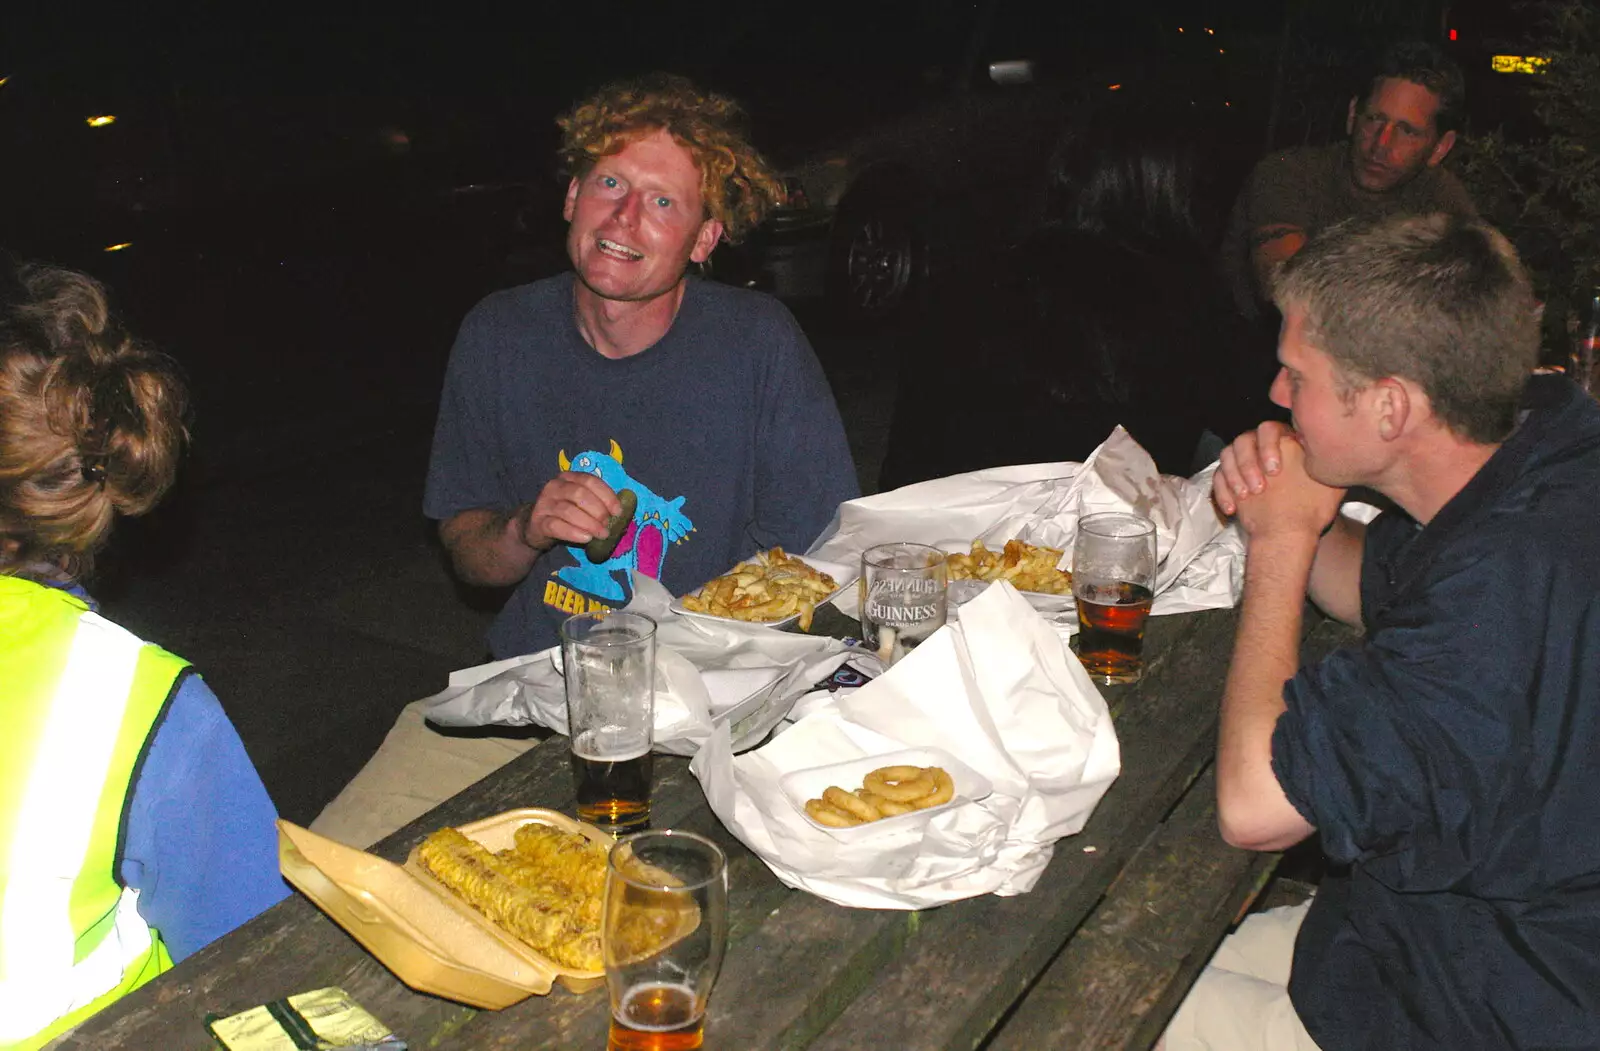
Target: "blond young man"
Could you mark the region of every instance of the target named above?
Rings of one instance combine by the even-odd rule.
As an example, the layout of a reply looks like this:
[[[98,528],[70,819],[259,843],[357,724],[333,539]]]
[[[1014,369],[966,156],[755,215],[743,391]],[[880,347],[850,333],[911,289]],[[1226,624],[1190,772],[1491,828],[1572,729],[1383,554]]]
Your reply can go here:
[[[1272,399],[1292,412],[1292,429],[1269,423],[1226,449],[1213,488],[1219,509],[1236,516],[1248,539],[1248,560],[1239,628],[1222,707],[1218,752],[1218,804],[1223,837],[1245,849],[1280,850],[1318,832],[1332,867],[1294,934],[1295,916],[1254,918],[1223,948],[1167,1031],[1168,1051],[1199,1047],[1510,1048],[1591,1047],[1600,1028],[1600,593],[1600,532],[1590,524],[1600,480],[1600,406],[1560,376],[1529,377],[1538,351],[1535,306],[1527,278],[1503,236],[1473,220],[1440,215],[1339,226],[1314,239],[1285,266],[1274,287],[1284,319]],[[1305,668],[1297,663],[1303,602],[1308,597],[1327,614],[1365,629],[1365,641]],[[1365,527],[1337,514],[1346,487],[1368,485],[1396,505]],[[1264,960],[1248,943],[1264,930],[1281,956]]]

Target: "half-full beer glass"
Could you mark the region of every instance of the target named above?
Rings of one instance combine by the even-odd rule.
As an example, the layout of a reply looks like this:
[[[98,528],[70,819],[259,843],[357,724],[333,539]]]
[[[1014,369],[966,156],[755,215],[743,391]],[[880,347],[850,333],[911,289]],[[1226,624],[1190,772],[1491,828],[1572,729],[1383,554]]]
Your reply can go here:
[[[728,875],[725,855],[715,843],[697,834],[674,830],[641,832],[621,839],[610,853],[605,890],[602,941],[611,1012],[609,1051],[691,1051],[702,1047],[705,1013],[726,945]]]
[[[1152,605],[1157,565],[1156,527],[1149,519],[1133,513],[1111,512],[1085,516],[1080,520],[1074,546],[1072,581],[1079,623],[1078,657],[1093,680],[1104,685],[1136,682],[1142,673],[1142,644],[1145,626]]]
[[[889,666],[945,624],[947,613],[947,568],[945,552],[926,545],[905,542],[876,545],[864,551],[859,589],[860,620],[864,642]]]
[[[571,763],[575,781],[578,818],[619,834],[648,826],[653,769],[652,749],[656,625],[650,617],[626,611],[574,615],[562,624],[561,632]]]

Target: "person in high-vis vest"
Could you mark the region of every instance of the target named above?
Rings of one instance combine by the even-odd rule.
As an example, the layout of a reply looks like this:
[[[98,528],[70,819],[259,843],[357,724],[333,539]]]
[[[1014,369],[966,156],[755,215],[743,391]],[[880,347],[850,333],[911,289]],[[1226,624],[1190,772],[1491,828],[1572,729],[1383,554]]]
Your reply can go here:
[[[171,485],[185,436],[183,386],[169,359],[127,338],[111,320],[102,288],[85,275],[52,268],[6,268],[0,275],[0,1050],[35,1049],[285,896],[277,868],[274,807],[217,699],[187,662],[102,618],[81,585],[116,515],[149,511]]]

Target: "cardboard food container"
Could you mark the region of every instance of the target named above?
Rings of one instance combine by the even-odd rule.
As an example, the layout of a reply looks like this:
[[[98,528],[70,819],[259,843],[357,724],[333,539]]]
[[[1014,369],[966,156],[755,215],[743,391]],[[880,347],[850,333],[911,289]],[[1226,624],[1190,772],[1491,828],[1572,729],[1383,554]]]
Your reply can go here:
[[[604,985],[604,970],[581,971],[562,966],[495,925],[426,873],[413,850],[404,867],[326,838],[279,819],[280,867],[284,876],[407,985],[416,990],[485,1009],[501,1009],[534,995],[547,995],[556,982],[576,994]],[[605,832],[552,810],[524,807],[460,826],[459,831],[492,852],[512,846],[515,829],[531,821],[577,832],[609,849],[614,840]]]

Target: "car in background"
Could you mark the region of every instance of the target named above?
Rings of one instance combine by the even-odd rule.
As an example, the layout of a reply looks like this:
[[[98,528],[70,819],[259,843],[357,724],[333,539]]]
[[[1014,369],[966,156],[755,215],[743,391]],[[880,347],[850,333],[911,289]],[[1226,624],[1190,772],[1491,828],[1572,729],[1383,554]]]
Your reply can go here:
[[[1100,2],[886,0],[871,4],[822,3],[818,16],[792,20],[763,44],[746,39],[750,83],[728,85],[755,114],[758,141],[782,164],[791,198],[719,275],[790,299],[824,295],[846,318],[859,323],[889,322],[925,301],[936,280],[982,269],[984,259],[1015,241],[1042,218],[1052,150],[1073,117],[1112,91],[1206,93],[1206,76],[1178,76],[1189,64],[1174,48],[1179,22],[1147,5]],[[1221,106],[1213,91],[1198,105]]]

